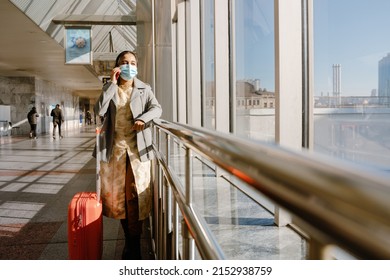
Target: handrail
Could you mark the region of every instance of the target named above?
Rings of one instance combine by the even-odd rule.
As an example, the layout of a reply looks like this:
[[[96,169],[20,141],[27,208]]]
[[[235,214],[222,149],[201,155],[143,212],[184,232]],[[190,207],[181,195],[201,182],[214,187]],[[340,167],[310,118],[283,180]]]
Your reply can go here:
[[[173,123],[158,119],[154,121],[155,127],[179,139],[186,146],[245,182],[280,206],[287,210],[300,221],[304,231],[321,244],[336,245],[358,258],[365,259],[390,259],[390,175],[377,170],[306,151],[292,151],[273,144],[268,144],[240,138],[236,136],[182,124]]]
[[[178,186],[182,185],[179,180],[173,176],[174,173],[169,166],[164,166],[162,157],[157,153],[156,157],[161,164],[165,172],[167,179],[172,187],[173,191],[173,194],[176,198],[176,200],[183,214],[184,219],[187,225],[194,236],[199,243],[199,249],[202,256],[206,259],[212,260],[225,259],[224,255],[218,244],[211,233],[209,231],[206,224],[199,218],[200,216],[197,212],[197,210],[186,204],[184,195]]]

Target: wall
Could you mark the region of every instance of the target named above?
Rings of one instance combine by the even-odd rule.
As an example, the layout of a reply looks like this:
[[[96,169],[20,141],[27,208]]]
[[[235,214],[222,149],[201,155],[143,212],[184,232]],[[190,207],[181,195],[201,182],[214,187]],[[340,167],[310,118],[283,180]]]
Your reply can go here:
[[[29,129],[29,125],[27,121],[27,115],[30,104],[34,104],[35,100],[35,77],[0,77],[0,104],[10,106],[10,115],[11,119],[9,121],[11,122],[13,127],[19,127],[18,132],[23,134],[28,133]]]
[[[53,128],[52,123],[52,119],[50,115],[51,109],[53,109],[56,104],[60,104],[64,114],[65,120],[62,129],[66,132],[74,129],[79,127],[80,120],[79,107],[79,97],[73,96],[71,90],[61,87],[60,87],[53,83],[36,79],[36,96],[35,105],[41,117],[40,119],[40,123],[38,126],[38,133],[51,133]]]
[[[79,127],[79,97],[73,96],[70,90],[56,85],[52,83],[38,79],[34,77],[0,77],[0,105],[10,105],[11,122],[14,128],[12,134],[24,135],[28,135],[30,128],[27,119],[27,114],[31,108],[35,106],[40,116],[38,120],[37,131],[38,135],[48,133],[52,131],[52,126],[50,114],[51,109],[57,104],[61,104],[65,117],[65,122],[63,127],[65,131],[74,129]]]
[[[167,1],[138,0],[136,12],[137,16],[137,52],[139,57],[138,68],[138,77],[145,82],[150,84],[157,98],[163,109],[162,118],[168,120],[173,120],[174,109],[172,105],[173,101],[172,92],[172,57],[171,34],[171,8]]]

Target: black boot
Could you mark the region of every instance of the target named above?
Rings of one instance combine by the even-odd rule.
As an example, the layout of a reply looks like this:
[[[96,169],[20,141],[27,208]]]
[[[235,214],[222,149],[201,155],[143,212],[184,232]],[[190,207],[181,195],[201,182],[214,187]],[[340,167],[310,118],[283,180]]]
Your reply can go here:
[[[126,237],[125,241],[125,245],[122,254],[122,259],[125,260],[138,260],[142,259],[141,254],[140,237],[139,235],[137,236],[130,236]]]

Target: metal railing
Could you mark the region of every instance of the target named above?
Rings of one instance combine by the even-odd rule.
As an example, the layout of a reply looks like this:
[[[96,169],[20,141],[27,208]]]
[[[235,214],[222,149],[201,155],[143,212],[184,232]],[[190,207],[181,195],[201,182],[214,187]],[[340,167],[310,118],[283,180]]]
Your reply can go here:
[[[224,255],[209,228],[192,203],[191,169],[192,153],[198,154],[250,185],[254,192],[259,192],[279,206],[288,211],[293,217],[293,221],[308,237],[310,259],[331,259],[331,250],[335,245],[358,259],[390,259],[390,177],[387,173],[305,151],[291,151],[276,145],[260,143],[240,138],[232,135],[162,120],[154,120],[154,147],[157,158],[156,178],[158,178],[157,191],[155,202],[155,247],[158,259],[179,259],[177,235],[180,230],[183,237],[183,249],[180,258],[193,260],[195,243],[203,259],[225,259]],[[185,187],[171,168],[170,156],[173,139],[185,149]],[[178,207],[184,217],[179,230]]]
[[[10,135],[10,130],[11,132],[12,127],[9,121],[7,120],[0,120],[0,136],[6,136]]]

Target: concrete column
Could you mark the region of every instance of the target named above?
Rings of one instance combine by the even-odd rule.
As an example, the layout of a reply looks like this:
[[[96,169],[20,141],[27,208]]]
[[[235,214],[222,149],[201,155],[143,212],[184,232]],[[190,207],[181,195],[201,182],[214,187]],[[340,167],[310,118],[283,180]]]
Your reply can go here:
[[[302,12],[302,0],[275,0],[275,79],[276,83],[275,88],[276,103],[275,118],[275,139],[277,143],[288,148],[293,149],[300,150],[302,146]],[[275,221],[280,227],[291,222],[291,217],[284,211],[276,206],[275,213]]]

